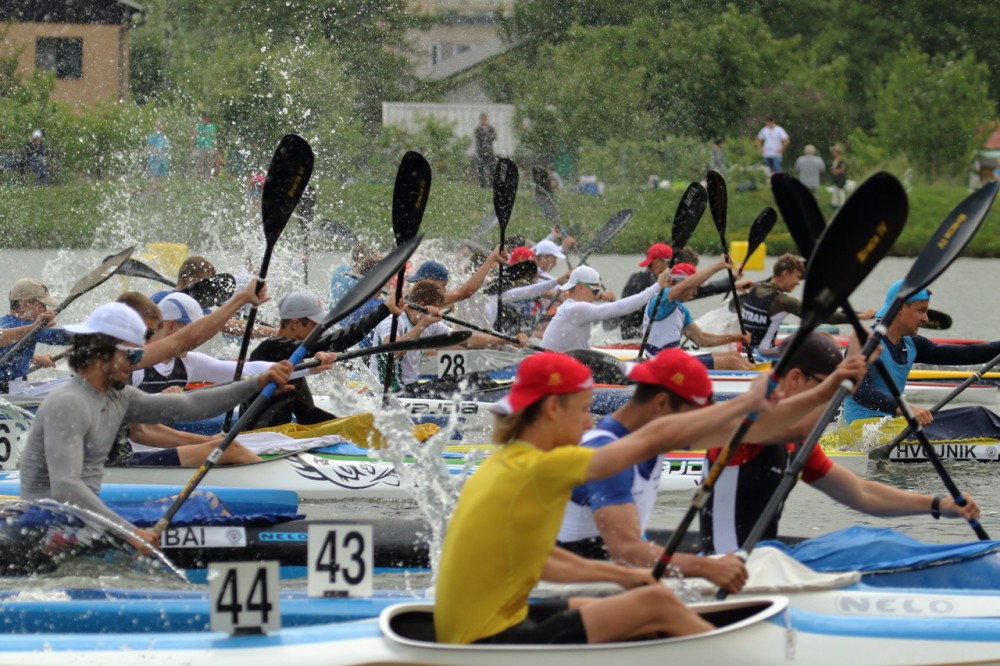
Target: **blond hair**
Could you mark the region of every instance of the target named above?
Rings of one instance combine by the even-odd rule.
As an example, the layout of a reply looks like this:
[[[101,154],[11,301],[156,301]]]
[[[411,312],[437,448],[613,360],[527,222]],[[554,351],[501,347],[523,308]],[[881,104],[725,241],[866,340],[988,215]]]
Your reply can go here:
[[[162,321],[162,315],[158,305],[151,300],[148,296],[139,292],[129,291],[121,294],[115,301],[125,304],[134,310],[144,319],[152,319],[158,322]]]
[[[574,393],[544,396],[527,407],[509,415],[495,415],[492,431],[492,443],[497,444],[506,444],[520,438],[526,428],[536,421],[540,415],[545,398],[555,397],[564,405]]]

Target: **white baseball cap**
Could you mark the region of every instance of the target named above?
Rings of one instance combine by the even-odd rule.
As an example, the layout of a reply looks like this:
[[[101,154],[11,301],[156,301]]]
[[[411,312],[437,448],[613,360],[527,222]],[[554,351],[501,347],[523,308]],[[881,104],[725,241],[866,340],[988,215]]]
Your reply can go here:
[[[595,286],[599,286],[601,281],[599,273],[593,268],[589,266],[577,266],[571,273],[569,279],[564,285],[559,288],[563,291],[568,291],[578,284],[586,284]]]
[[[534,246],[533,250],[536,255],[550,255],[554,256],[558,259],[565,259],[565,255],[559,245],[550,240],[546,239],[541,241]]]
[[[278,301],[279,317],[284,320],[307,318],[317,323],[321,323],[324,315],[323,305],[319,297],[309,291],[298,291],[287,294]]]
[[[37,129],[32,132],[31,137],[32,138],[42,138],[42,134],[40,130]]]
[[[143,320],[137,312],[130,307],[122,303],[113,302],[100,306],[92,312],[85,322],[78,324],[71,324],[63,327],[66,332],[77,334],[93,334],[100,333],[122,341],[141,346],[145,345],[146,326]]]
[[[159,302],[158,306],[164,321],[177,321],[187,324],[193,323],[203,316],[202,308],[196,300],[187,294],[179,292],[175,292],[167,295]]]

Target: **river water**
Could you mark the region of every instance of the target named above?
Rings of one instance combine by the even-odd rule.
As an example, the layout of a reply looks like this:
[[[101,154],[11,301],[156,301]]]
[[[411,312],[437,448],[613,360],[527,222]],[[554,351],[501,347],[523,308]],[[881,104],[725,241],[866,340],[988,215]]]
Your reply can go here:
[[[934,521],[929,515],[884,519],[865,516],[834,503],[824,495],[800,484],[787,502],[781,528],[783,534],[812,536],[856,524],[897,528],[926,541],[949,542],[975,539],[965,522],[949,520]],[[993,339],[1000,323],[1000,310],[989,305],[989,284],[1000,284],[1000,259],[959,259],[932,287],[932,307],[950,314],[955,321],[952,330],[933,334],[959,338]],[[7,289],[19,277],[35,277],[46,281],[58,298],[66,294],[78,278],[96,266],[109,252],[82,251],[0,250],[0,288]],[[985,511],[981,522],[989,533],[1000,536],[1000,485],[995,482],[1000,466],[988,464],[955,463],[947,465],[959,487],[973,493]],[[944,487],[928,464],[897,464],[876,466],[863,457],[837,459],[857,474],[911,490],[931,494],[946,494]],[[412,501],[388,501],[302,505],[307,515],[319,517],[400,516],[420,515],[420,507]],[[888,285],[905,275],[913,260],[906,258],[885,258],[850,299],[856,310],[881,307]],[[156,283],[134,278],[115,278],[70,306],[60,317],[61,322],[83,320],[90,308],[111,299],[122,289],[135,289],[150,293],[160,288]],[[590,262],[601,274],[607,288],[619,293],[629,274],[637,270],[640,257],[629,255],[592,256]],[[653,527],[671,528],[677,525],[691,499],[684,494],[660,496],[653,519]],[[309,264],[309,287],[324,295],[330,272],[346,258],[336,254],[313,254]],[[302,273],[286,261],[276,272],[272,265],[271,280],[272,295],[305,285]],[[689,304],[696,317],[721,305],[721,296]],[[239,257],[210,256],[220,271],[238,272]],[[767,258],[767,271],[747,272],[749,278],[764,279],[768,274],[774,257]],[[440,258],[442,243],[421,250],[423,254]],[[218,344],[212,349],[218,353],[235,354],[235,347]],[[262,310],[262,320],[275,319],[273,304]],[[703,262],[713,261],[713,257],[705,256]]]

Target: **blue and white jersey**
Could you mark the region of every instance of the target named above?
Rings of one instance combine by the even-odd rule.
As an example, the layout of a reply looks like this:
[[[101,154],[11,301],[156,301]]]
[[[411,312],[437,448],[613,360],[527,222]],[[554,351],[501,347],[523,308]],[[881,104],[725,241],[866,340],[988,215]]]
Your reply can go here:
[[[610,477],[586,483],[576,487],[573,491],[556,541],[571,542],[600,536],[593,517],[593,511],[605,506],[632,503],[637,507],[641,528],[644,532],[655,504],[662,467],[662,456],[658,455]],[[599,422],[598,426],[585,434],[581,445],[596,448],[617,440],[631,432],[620,423],[607,415]]]

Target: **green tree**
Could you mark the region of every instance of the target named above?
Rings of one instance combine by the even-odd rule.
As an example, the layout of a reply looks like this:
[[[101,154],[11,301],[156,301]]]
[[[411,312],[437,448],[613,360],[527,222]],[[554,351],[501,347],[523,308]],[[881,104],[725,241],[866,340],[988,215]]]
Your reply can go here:
[[[873,82],[875,105],[875,134],[888,150],[905,155],[919,172],[931,179],[954,177],[965,171],[973,151],[981,143],[980,130],[995,111],[988,95],[988,69],[969,53],[962,57],[932,56],[922,52],[912,43],[905,43],[876,75]]]

